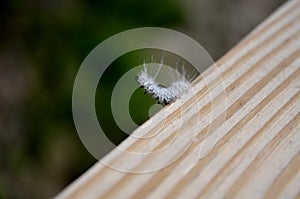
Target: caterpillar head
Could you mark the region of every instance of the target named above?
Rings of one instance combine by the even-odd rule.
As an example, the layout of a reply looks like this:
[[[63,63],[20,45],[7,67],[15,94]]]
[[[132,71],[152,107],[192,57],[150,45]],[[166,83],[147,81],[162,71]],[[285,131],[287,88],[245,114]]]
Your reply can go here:
[[[143,70],[137,75],[135,79],[136,79],[136,80],[140,86],[141,87],[145,87],[150,84],[153,84],[155,81],[151,76],[150,77],[146,68],[143,69],[145,70]]]

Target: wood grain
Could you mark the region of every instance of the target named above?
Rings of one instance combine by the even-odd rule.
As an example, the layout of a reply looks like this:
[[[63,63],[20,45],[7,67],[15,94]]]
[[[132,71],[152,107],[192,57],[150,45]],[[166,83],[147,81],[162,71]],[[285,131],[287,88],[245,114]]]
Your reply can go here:
[[[115,150],[103,158],[104,162],[109,163],[110,167],[98,162],[78,179],[58,194],[55,198],[161,198],[300,198],[300,0],[292,0],[283,5],[235,47],[194,81],[192,91],[181,99],[166,107],[134,132],[119,147],[129,152],[150,154],[138,158],[133,162],[130,156]],[[137,140],[136,137],[145,137]]]

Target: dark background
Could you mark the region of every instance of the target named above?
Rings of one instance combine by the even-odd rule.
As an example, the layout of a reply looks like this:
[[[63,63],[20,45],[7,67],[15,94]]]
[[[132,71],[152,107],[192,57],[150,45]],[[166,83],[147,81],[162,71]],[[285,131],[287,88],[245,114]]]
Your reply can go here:
[[[72,100],[72,86],[77,71],[85,56],[100,42],[115,34],[128,29],[146,26],[156,26],[174,29],[189,35],[203,45],[215,60],[225,53],[284,2],[283,0],[149,0],[87,0],[29,0],[25,1],[17,0],[0,0],[0,198],[51,198],[95,163],[96,161],[83,146],[78,136],[73,123],[71,106]],[[96,104],[98,112],[102,112],[105,108],[101,106],[110,102],[110,90],[113,85],[108,71],[106,78],[101,79],[104,98],[98,99]],[[111,139],[118,143],[126,137],[117,128],[109,115],[109,110],[105,110],[108,116],[101,119],[110,131]],[[122,64],[129,65],[135,60],[127,58],[119,59],[116,67]],[[114,66],[112,73],[117,78],[123,71]],[[144,121],[146,116],[141,116],[139,123]],[[145,105],[137,105],[138,109],[143,109]]]

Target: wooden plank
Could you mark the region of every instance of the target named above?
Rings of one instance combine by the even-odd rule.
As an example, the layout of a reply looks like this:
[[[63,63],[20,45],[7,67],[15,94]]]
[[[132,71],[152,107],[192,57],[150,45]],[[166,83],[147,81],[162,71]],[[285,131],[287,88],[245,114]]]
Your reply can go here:
[[[172,164],[152,172],[130,173],[119,171],[106,166],[99,162],[59,194],[55,198],[188,198],[292,198],[299,197],[300,191],[300,63],[300,0],[293,0],[286,3],[222,58],[217,63],[217,70],[213,65],[192,83],[194,94],[188,95],[167,107],[138,129],[120,145],[122,149],[133,152],[150,152],[162,150],[161,156],[147,156],[134,162],[129,161],[127,156],[115,150],[108,154],[104,160],[112,165],[118,165],[131,171],[147,171],[154,165],[166,159],[177,157]],[[181,151],[190,135],[196,135],[184,152]],[[173,151],[163,152],[164,147],[177,142]],[[158,135],[150,139],[136,139],[133,137]],[[222,77],[224,91],[220,90],[220,81],[218,74]],[[176,125],[179,121],[184,121],[182,125]],[[222,104],[225,100],[226,106],[222,109]]]

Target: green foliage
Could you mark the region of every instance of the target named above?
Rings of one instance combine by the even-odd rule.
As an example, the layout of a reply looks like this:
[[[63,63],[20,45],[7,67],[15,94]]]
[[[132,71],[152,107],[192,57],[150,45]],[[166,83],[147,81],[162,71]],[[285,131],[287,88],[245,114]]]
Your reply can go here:
[[[182,12],[177,2],[170,0],[161,1],[157,0],[129,0],[82,1],[78,0],[64,1],[53,0],[39,1],[28,0],[28,1],[13,0],[0,2],[0,19],[1,29],[0,33],[1,43],[0,50],[1,54],[11,58],[13,63],[4,70],[15,70],[22,74],[27,71],[24,81],[29,82],[22,92],[26,96],[16,103],[3,109],[1,115],[12,115],[6,117],[8,121],[18,121],[19,128],[15,131],[16,137],[10,137],[1,141],[1,157],[6,159],[1,165],[0,179],[4,181],[0,191],[0,197],[19,198],[44,198],[51,197],[69,183],[75,179],[96,161],[85,149],[80,141],[73,123],[71,107],[72,87],[78,68],[85,57],[98,43],[119,32],[132,28],[147,26],[155,26],[172,27],[182,21]],[[118,75],[105,77],[101,84],[106,86],[103,91],[105,98],[98,99],[97,106],[98,110],[106,109],[110,98],[110,90],[114,86],[109,84],[112,77],[117,79]],[[126,137],[114,124],[110,116],[102,120],[110,130],[112,139],[116,144]],[[120,75],[125,69],[118,63],[111,73]],[[135,60],[121,60],[127,66],[134,66]],[[7,84],[7,89],[14,89],[14,84]],[[9,136],[13,128],[6,128],[6,132]],[[140,123],[147,118],[136,118]]]

